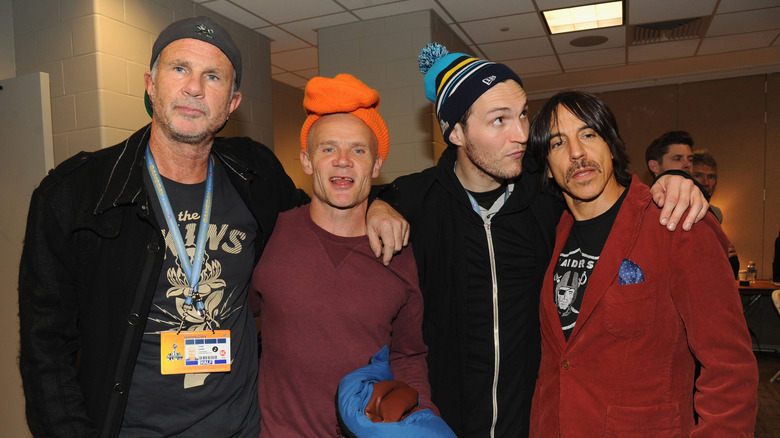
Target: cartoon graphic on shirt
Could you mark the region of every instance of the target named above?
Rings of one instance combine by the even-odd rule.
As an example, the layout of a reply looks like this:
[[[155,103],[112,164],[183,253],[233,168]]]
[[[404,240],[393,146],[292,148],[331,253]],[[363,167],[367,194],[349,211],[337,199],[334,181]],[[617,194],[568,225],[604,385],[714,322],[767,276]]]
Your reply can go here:
[[[221,255],[226,256],[240,253],[242,249],[241,241],[245,240],[246,234],[235,229],[228,233],[229,225],[225,224],[220,225],[210,224],[207,236],[207,242],[199,282],[199,293],[208,311],[212,329],[219,329],[222,322],[241,307],[231,307],[233,295],[242,291],[227,290],[225,281],[222,277],[222,263],[213,257]],[[166,245],[166,258],[172,256],[174,264],[166,269],[166,276],[170,285],[166,292],[166,298],[173,299],[165,308],[155,305],[156,309],[163,314],[166,318],[150,316],[149,320],[165,325],[167,330],[178,329],[184,318],[183,330],[209,330],[204,317],[190,311],[185,314],[183,304],[190,291],[189,283],[170,234],[163,229]],[[194,236],[197,223],[190,223],[185,226],[186,232],[184,238],[188,255],[191,261],[195,250]]]
[[[598,256],[591,256],[580,251],[582,250],[578,248],[572,251],[560,254],[553,276],[554,292],[554,298],[560,319],[563,331],[568,333],[574,328],[582,301],[582,296],[590,276],[595,266]]]
[[[567,316],[573,312],[579,314],[578,310],[573,308],[572,305],[578,294],[578,289],[581,284],[586,282],[585,276],[583,276],[583,283],[578,282],[579,277],[577,272],[566,271],[559,280],[555,288],[555,296],[556,304],[560,316]]]

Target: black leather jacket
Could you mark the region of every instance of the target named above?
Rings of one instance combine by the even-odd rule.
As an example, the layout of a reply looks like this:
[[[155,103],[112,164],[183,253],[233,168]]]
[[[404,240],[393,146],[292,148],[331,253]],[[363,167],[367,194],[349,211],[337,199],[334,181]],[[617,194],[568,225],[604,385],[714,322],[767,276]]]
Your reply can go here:
[[[19,291],[21,352],[20,361],[29,427],[35,436],[60,437],[116,436],[121,425],[134,365],[164,255],[161,231],[149,204],[150,198],[143,183],[144,153],[150,130],[149,124],[120,144],[92,153],[81,152],[52,170],[32,195],[20,270]],[[296,188],[270,149],[247,138],[217,138],[211,151],[228,169],[229,179],[259,224],[254,256],[259,257],[275,223],[278,213],[307,202],[308,197]]]

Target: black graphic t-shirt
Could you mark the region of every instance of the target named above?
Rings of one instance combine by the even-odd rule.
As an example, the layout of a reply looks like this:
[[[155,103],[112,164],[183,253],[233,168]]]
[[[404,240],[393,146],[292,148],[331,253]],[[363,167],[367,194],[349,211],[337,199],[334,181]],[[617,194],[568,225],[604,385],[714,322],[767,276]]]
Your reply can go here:
[[[257,364],[256,331],[252,314],[247,302],[247,289],[255,258],[254,243],[257,232],[257,223],[228,179],[220,160],[215,159],[213,205],[199,284],[199,291],[208,310],[215,330],[230,330],[232,363],[230,372],[168,375],[162,375],[160,368],[160,331],[177,331],[184,318],[183,330],[204,330],[205,322],[195,314],[183,315],[182,303],[189,290],[189,285],[148,173],[144,172],[145,181],[157,219],[165,239],[165,259],[147,322],[131,385],[120,437],[177,436],[206,436],[257,437],[259,433],[259,410],[256,390]],[[169,198],[189,257],[194,253],[206,184],[180,184],[163,177],[163,183]]]
[[[554,301],[556,305],[564,334],[567,340],[575,326],[588,280],[594,269],[628,189],[625,189],[616,203],[606,212],[592,219],[581,221],[575,221],[565,244],[558,258],[553,275],[553,285]]]

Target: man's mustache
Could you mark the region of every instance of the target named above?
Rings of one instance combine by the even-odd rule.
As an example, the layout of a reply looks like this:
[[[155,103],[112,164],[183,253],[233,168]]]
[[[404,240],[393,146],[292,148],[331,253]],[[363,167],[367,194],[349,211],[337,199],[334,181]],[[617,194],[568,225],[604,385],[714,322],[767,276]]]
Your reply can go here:
[[[573,174],[579,170],[585,168],[591,168],[595,170],[600,173],[602,172],[601,166],[597,162],[593,161],[584,160],[580,160],[572,164],[570,168],[567,171],[565,178],[566,181],[569,182]]]

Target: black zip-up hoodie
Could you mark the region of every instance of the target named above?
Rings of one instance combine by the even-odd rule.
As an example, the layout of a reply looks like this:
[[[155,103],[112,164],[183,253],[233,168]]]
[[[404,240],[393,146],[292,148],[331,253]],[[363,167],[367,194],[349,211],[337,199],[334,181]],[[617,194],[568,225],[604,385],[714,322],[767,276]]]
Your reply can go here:
[[[380,191],[379,197],[392,205],[410,222],[412,242],[425,304],[423,327],[424,339],[429,348],[428,365],[433,401],[439,408],[443,418],[459,437],[489,436],[494,414],[497,418],[496,437],[527,436],[530,407],[540,356],[538,304],[543,276],[551,257],[555,228],[565,204],[542,192],[538,167],[529,154],[524,158],[522,175],[514,181],[514,190],[489,225],[497,282],[499,349],[493,346],[493,289],[491,257],[486,224],[472,208],[465,190],[455,175],[456,149],[448,147],[436,166],[416,174],[401,177]],[[493,407],[494,357],[500,355],[497,395],[497,411]]]

